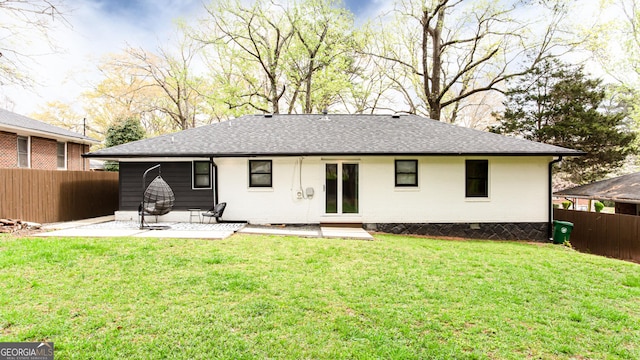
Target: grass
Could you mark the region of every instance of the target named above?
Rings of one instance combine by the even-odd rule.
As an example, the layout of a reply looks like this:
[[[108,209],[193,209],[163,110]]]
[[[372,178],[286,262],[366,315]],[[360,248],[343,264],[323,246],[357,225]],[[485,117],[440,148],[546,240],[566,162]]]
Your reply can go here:
[[[237,235],[224,241],[144,239],[140,238],[85,239],[57,238],[40,239],[0,237],[0,341],[55,341],[56,359],[171,358],[282,359],[640,359],[640,265],[582,254],[560,246],[481,241],[447,241],[379,235],[374,242]]]

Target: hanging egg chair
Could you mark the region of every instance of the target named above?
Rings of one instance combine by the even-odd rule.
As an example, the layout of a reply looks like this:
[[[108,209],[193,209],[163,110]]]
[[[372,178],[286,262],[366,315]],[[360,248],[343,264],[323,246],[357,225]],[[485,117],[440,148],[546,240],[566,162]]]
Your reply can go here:
[[[140,219],[140,228],[153,228],[145,224],[144,218],[145,214],[157,216],[166,214],[170,212],[174,206],[175,198],[174,194],[171,188],[161,176],[160,172],[152,182],[145,188],[146,182],[146,177],[147,173],[156,168],[160,169],[160,165],[155,166],[147,169],[143,175],[143,200],[139,207]],[[153,229],[165,229],[168,227],[162,227],[154,226]]]
[[[164,215],[170,212],[173,207],[175,199],[174,194],[172,190],[162,177],[158,175],[149,185],[144,192],[143,197],[144,209],[146,213],[153,215]]]

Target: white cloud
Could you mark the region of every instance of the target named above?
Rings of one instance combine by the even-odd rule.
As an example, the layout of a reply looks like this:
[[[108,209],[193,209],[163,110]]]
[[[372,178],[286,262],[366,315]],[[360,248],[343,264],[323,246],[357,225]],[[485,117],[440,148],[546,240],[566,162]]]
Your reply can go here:
[[[15,86],[7,86],[0,88],[0,97],[9,98],[14,106],[11,110],[24,114],[29,114],[50,101],[58,100],[73,103],[83,91],[89,90],[91,83],[98,82],[97,64],[104,55],[121,51],[127,44],[151,49],[155,49],[160,43],[166,43],[175,31],[174,19],[179,17],[192,18],[202,6],[199,1],[157,0],[141,0],[137,6],[128,6],[126,11],[114,11],[113,6],[106,8],[105,3],[98,0],[75,0],[66,16],[69,26],[64,26],[58,22],[51,36],[60,49],[53,54],[42,41],[33,45],[46,55],[36,56],[28,71],[36,83],[32,91]]]

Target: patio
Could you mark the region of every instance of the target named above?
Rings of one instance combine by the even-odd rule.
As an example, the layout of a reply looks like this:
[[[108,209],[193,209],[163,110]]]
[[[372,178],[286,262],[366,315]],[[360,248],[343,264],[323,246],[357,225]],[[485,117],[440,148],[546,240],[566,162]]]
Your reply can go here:
[[[256,226],[243,223],[214,223],[210,224],[171,222],[152,223],[153,226],[165,226],[169,227],[163,230],[145,229],[139,229],[139,222],[131,221],[115,221],[113,216],[102,217],[71,222],[44,225],[43,230],[51,230],[34,235],[41,237],[132,237],[165,238],[216,239],[225,239],[236,233],[277,235],[320,238],[338,238],[368,240],[373,240],[372,236],[363,229],[359,228],[327,227],[322,227],[318,225],[292,226]]]

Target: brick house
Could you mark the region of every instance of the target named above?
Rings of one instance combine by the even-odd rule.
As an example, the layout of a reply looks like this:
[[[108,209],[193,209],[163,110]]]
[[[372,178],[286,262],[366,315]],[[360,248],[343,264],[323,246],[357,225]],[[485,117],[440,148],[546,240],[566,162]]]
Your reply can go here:
[[[89,171],[89,161],[81,156],[88,152],[91,145],[99,142],[83,135],[2,109],[0,109],[0,168],[27,168],[49,170],[62,170]]]

